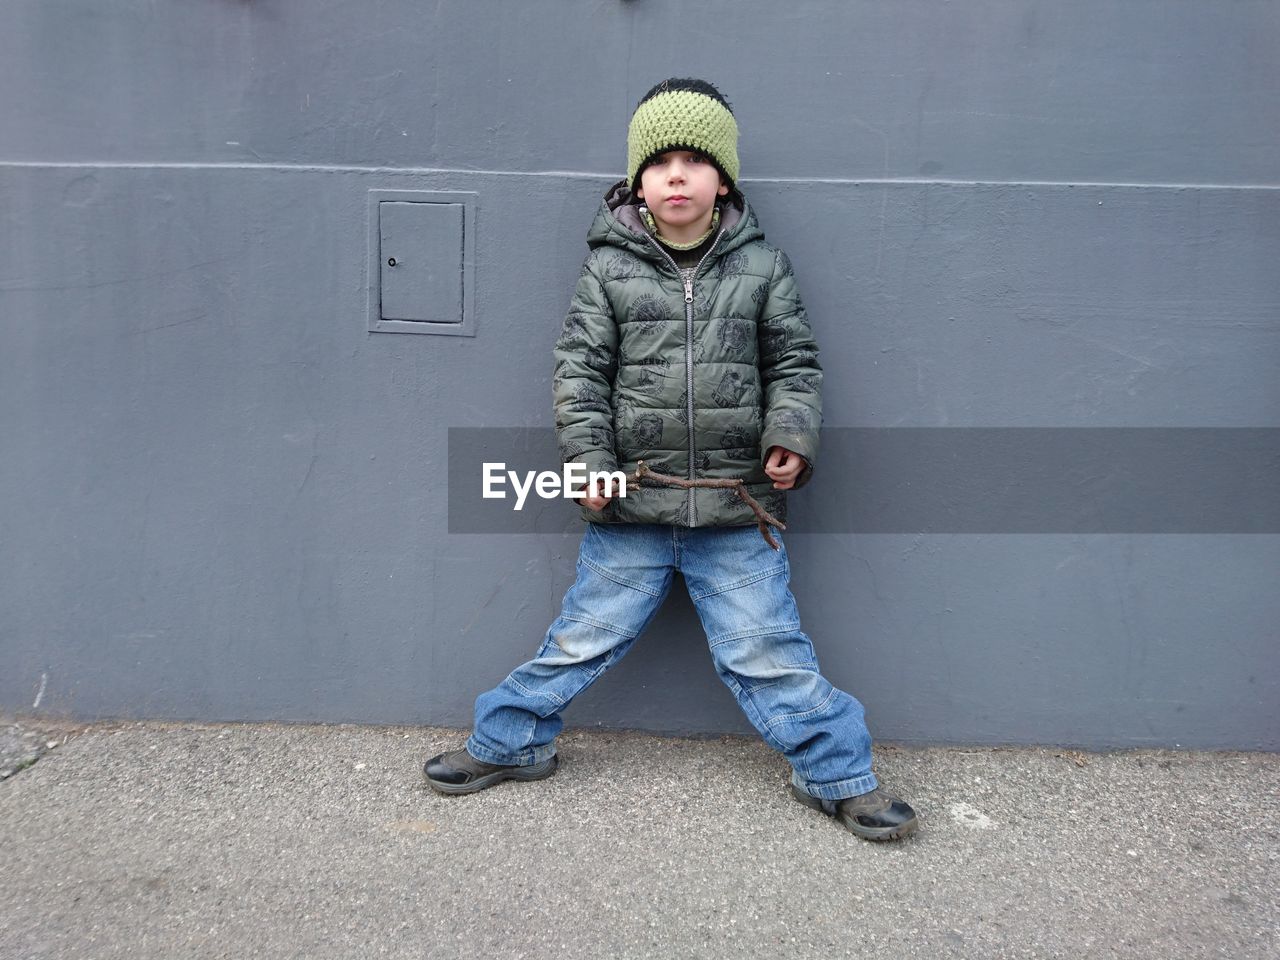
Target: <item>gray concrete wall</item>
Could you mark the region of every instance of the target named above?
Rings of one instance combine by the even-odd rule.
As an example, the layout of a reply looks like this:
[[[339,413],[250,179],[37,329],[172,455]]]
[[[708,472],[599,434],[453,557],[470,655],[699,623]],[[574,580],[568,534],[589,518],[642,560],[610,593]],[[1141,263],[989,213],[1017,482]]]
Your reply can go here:
[[[772,239],[790,251],[824,353],[827,427],[1280,427],[1280,188],[1279,4],[1260,2],[705,3],[512,3],[16,2],[0,9],[0,707],[72,715],[469,724],[471,699],[535,649],[573,575],[577,521],[563,504],[562,533],[470,535],[448,531],[447,428],[549,426],[550,357],[599,194],[622,170],[629,110],[664,75],[695,73],[716,81],[733,100],[742,128],[743,183]],[[843,495],[840,473],[820,467],[796,502],[805,533],[791,536],[795,592],[827,675],[865,701],[874,734],[892,740],[1280,748],[1278,532],[1224,533],[821,531],[821,505]],[[369,191],[458,191],[475,195],[474,338],[369,333]],[[687,733],[749,730],[712,670],[689,601],[676,595],[629,657],[570,709],[569,722]]]

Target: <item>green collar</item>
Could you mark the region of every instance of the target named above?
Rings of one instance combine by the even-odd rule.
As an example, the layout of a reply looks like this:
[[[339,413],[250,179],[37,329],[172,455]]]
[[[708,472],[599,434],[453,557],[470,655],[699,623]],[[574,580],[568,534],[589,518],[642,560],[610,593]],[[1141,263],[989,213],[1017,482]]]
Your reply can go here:
[[[686,251],[694,249],[706,242],[718,228],[720,223],[720,210],[719,205],[714,209],[710,226],[706,232],[693,241],[678,243],[665,238],[659,233],[655,219],[647,206],[640,206],[639,211],[641,216],[650,233],[666,246],[677,251]]]

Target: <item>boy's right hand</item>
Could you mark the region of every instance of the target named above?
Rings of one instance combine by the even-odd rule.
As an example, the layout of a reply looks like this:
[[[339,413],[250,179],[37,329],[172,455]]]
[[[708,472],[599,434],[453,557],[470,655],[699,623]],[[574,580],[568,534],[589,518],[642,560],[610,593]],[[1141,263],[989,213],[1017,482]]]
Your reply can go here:
[[[594,511],[600,511],[609,503],[612,497],[608,496],[600,495],[601,482],[598,480],[591,483],[587,492],[587,496],[583,498],[582,502],[585,506]]]

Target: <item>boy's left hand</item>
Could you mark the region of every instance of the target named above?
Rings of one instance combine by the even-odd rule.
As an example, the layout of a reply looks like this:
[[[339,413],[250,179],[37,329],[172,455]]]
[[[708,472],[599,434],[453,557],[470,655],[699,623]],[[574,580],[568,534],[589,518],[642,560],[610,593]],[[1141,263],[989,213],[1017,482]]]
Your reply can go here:
[[[774,489],[787,490],[792,488],[805,466],[805,460],[800,454],[777,445],[769,448],[764,467],[764,471],[768,477],[774,481]]]

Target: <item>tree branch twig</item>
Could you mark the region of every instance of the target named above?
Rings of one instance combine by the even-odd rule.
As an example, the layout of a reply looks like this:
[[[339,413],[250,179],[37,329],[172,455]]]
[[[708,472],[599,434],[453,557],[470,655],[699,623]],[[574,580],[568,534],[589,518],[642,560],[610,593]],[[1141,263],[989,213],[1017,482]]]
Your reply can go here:
[[[779,549],[779,544],[768,529],[770,525],[782,530],[787,529],[783,523],[763,508],[746,490],[743,479],[697,479],[691,480],[654,471],[642,460],[637,462],[636,472],[626,477],[628,484],[642,485],[647,480],[654,484],[688,489],[697,487],[708,488],[734,489],[740,498],[753,512],[757,519],[757,524],[762,535],[768,545],[775,551]]]

